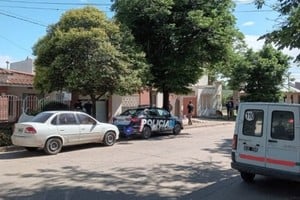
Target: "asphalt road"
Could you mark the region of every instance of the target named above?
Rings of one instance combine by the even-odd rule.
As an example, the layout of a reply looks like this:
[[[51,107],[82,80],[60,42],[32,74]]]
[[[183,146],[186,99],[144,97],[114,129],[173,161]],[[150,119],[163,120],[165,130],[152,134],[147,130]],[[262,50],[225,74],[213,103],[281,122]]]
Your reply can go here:
[[[122,140],[112,147],[105,147],[98,144],[77,146],[64,148],[62,152],[54,156],[46,156],[43,151],[32,153],[25,151],[0,152],[0,199],[52,199],[62,199],[66,200],[81,199],[111,199],[115,200],[156,199],[185,199],[194,200],[203,199],[212,200],[219,199],[248,200],[300,199],[299,183],[280,180],[258,176],[253,184],[246,184],[240,178],[238,172],[230,168],[231,139],[233,132],[233,123],[228,123],[215,126],[207,126],[183,130],[182,134],[176,136],[172,135],[153,137],[148,140],[135,139],[131,140]]]

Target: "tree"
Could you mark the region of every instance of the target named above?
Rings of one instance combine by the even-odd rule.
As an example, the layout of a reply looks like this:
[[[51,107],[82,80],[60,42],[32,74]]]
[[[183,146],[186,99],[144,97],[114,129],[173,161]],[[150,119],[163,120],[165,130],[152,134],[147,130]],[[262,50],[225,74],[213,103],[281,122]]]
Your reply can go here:
[[[163,93],[163,100],[164,108],[168,109],[169,97],[169,93],[179,93],[183,94],[190,91],[190,85],[196,83],[203,74],[203,70],[210,67],[219,62],[227,60],[232,47],[233,39],[237,32],[234,27],[235,23],[235,19],[232,13],[233,5],[231,0],[224,0],[220,1],[214,0],[210,1],[202,0],[162,0],[158,1],[148,0],[114,0],[112,8],[116,13],[115,15],[116,19],[129,28],[134,36],[137,43],[141,45],[143,50],[146,54],[147,61],[151,64],[151,71],[152,79],[149,84]]]
[[[241,91],[242,89],[246,94],[245,101],[256,101],[273,102],[277,102],[281,94],[280,91],[280,86],[282,86],[284,80],[284,76],[287,72],[289,65],[289,61],[291,58],[279,51],[275,49],[270,45],[265,45],[260,51],[256,52],[250,49],[242,56],[233,68],[230,77],[229,84],[232,89]]]
[[[49,92],[63,89],[81,94],[90,96],[93,106],[93,114],[95,117],[95,103],[98,99],[115,93],[120,94],[124,94],[136,92],[140,90],[144,83],[142,78],[147,71],[147,65],[145,61],[145,55],[137,47],[133,42],[133,38],[127,29],[107,19],[104,13],[93,7],[86,7],[84,8],[71,10],[65,13],[61,18],[59,22],[49,27],[47,34],[34,45],[34,54],[38,57],[35,61],[36,69],[36,75],[34,81],[35,86],[43,92]]]
[[[279,21],[277,29],[273,31],[262,36],[260,39],[265,38],[267,43],[273,43],[281,49],[286,48],[300,48],[300,25],[299,21],[300,17],[300,0],[278,0],[278,3],[274,5],[274,9],[280,13],[280,17],[276,20]],[[265,1],[263,0],[256,0],[256,4],[260,9],[264,5]],[[300,52],[295,59],[295,61],[300,61]]]

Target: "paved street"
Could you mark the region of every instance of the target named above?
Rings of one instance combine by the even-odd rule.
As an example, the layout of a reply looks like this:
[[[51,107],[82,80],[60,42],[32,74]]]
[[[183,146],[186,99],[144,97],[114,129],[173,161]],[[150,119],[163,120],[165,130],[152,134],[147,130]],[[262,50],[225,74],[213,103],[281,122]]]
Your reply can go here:
[[[173,135],[153,137],[148,140],[120,140],[113,148],[95,144],[64,148],[62,152],[54,156],[46,156],[43,151],[33,153],[22,151],[0,152],[0,188],[0,199],[106,199],[188,199],[257,199],[300,199],[299,183],[284,181],[257,176],[255,183],[250,185],[241,181],[238,173],[230,168],[231,139],[233,132],[233,122],[212,126],[204,126],[196,128],[186,128],[178,137]]]

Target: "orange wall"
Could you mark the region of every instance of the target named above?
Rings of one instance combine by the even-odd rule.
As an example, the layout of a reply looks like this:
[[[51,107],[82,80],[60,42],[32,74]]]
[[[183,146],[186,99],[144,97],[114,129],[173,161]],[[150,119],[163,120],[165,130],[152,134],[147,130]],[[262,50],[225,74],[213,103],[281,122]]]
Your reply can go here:
[[[149,105],[150,104],[149,93],[148,91],[144,90],[144,91],[140,93],[139,97],[140,99],[139,100],[139,104],[142,105]]]

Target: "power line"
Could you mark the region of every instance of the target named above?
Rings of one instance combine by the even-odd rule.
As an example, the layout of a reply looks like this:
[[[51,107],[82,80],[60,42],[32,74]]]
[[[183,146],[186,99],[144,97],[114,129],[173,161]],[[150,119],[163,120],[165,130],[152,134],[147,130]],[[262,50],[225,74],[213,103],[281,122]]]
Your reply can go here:
[[[35,22],[31,20],[23,18],[16,16],[6,13],[0,11],[0,15],[2,15],[13,18],[27,22],[37,25],[44,27],[47,27],[47,25],[42,24],[38,22]]]
[[[241,11],[235,11],[233,12],[240,13],[248,13],[253,12],[257,13],[262,12],[276,12],[273,10],[245,10]]]
[[[0,5],[0,7],[7,8],[17,8],[26,9],[41,10],[48,10],[61,11],[65,11],[69,9],[52,8],[38,7],[19,6],[4,6]]]
[[[31,4],[39,4],[56,5],[87,5],[104,6],[109,6],[112,4],[106,3],[69,3],[53,2],[48,2],[34,1],[30,1],[14,0],[0,0],[0,2],[18,3]]]
[[[23,47],[11,40],[10,40],[2,35],[0,35],[0,39],[1,38],[7,41],[20,49],[24,50],[25,51],[28,53],[28,52],[31,53],[31,51],[30,50]]]

